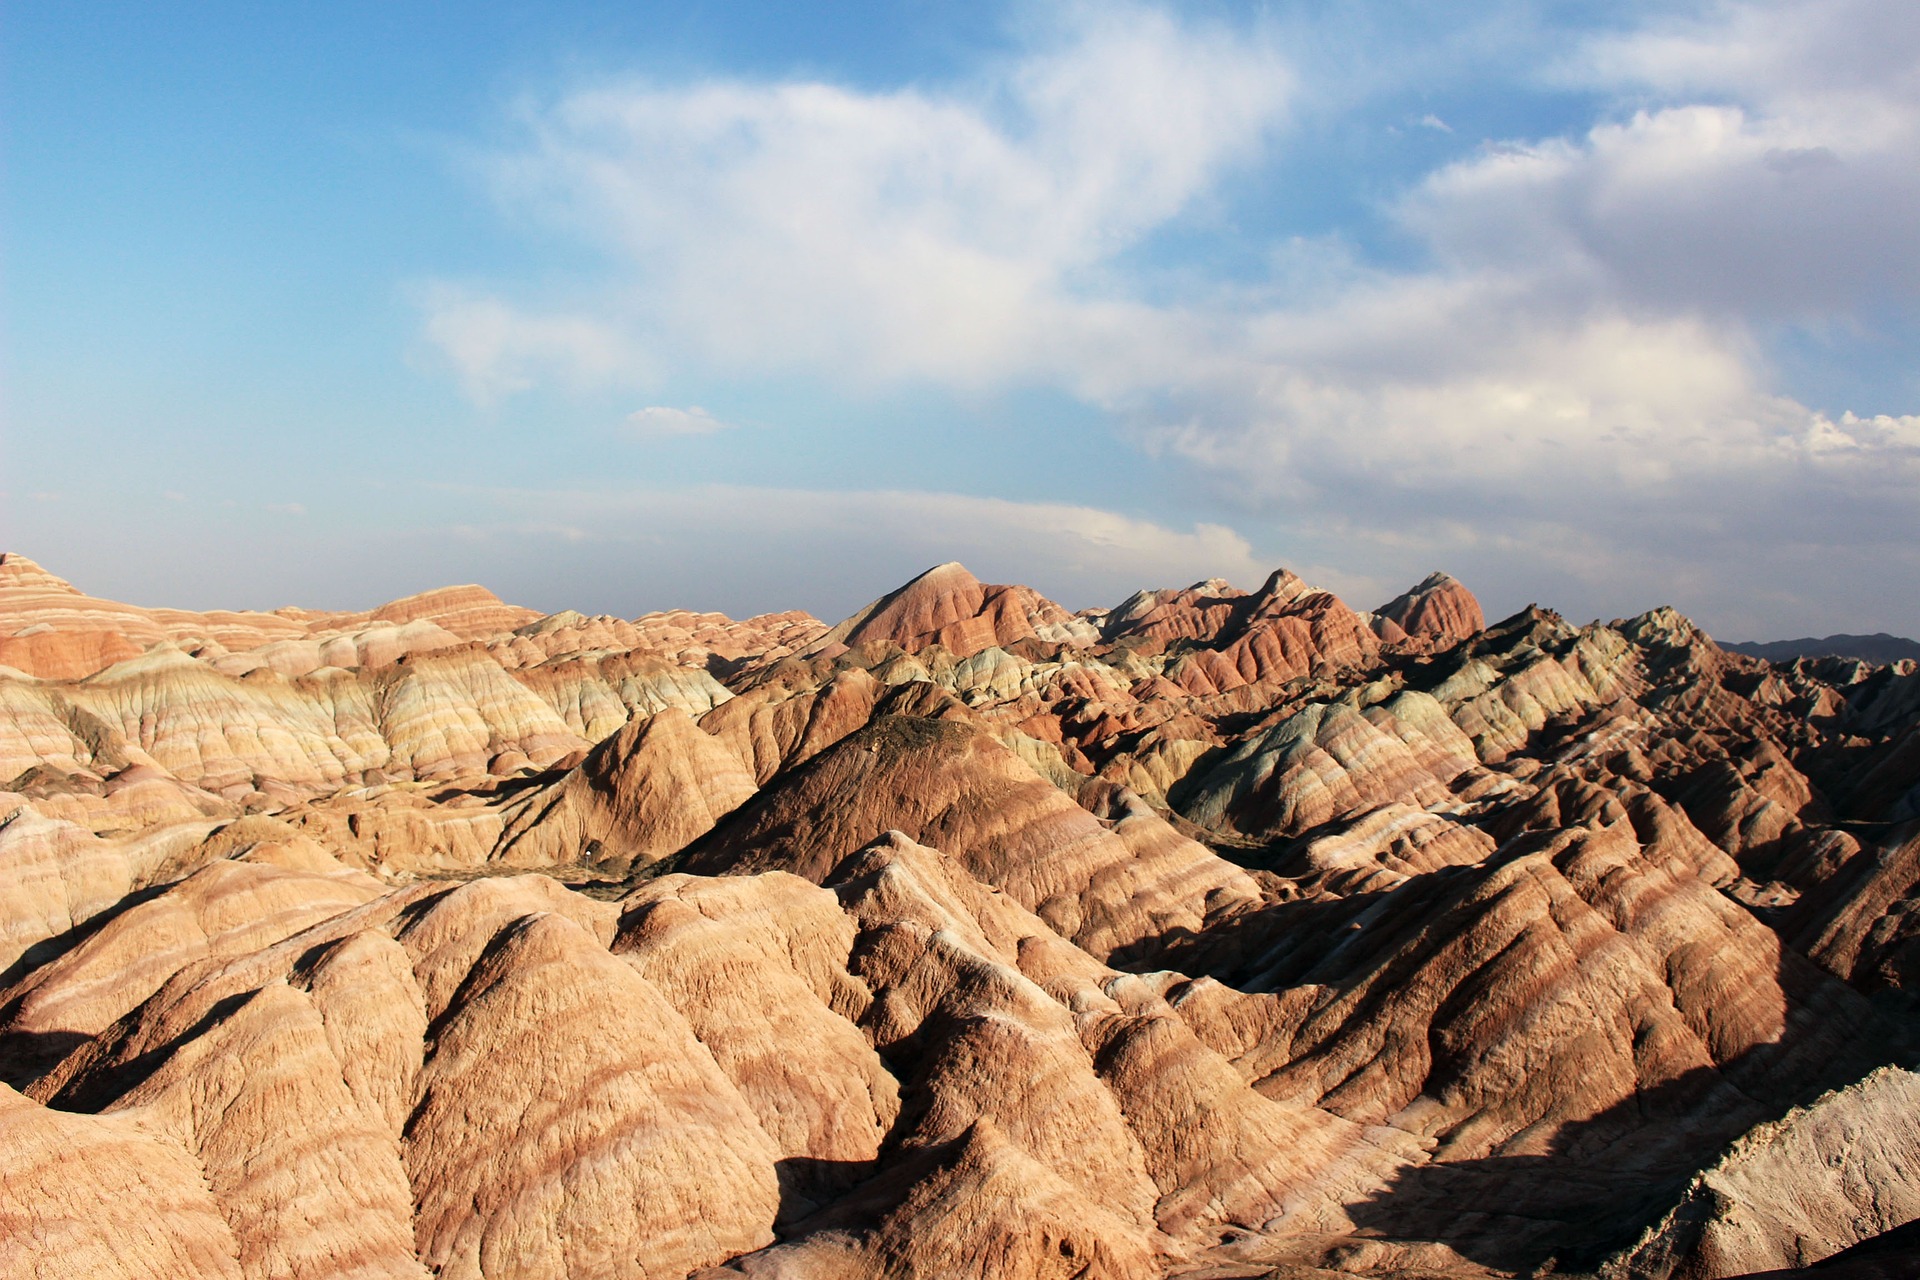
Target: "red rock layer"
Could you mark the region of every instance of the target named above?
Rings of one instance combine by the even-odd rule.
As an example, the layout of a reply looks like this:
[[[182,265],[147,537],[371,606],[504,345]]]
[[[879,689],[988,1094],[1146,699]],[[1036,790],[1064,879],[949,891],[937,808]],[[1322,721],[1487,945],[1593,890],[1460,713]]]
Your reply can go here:
[[[934,567],[901,588],[868,606],[815,643],[814,651],[829,651],[836,646],[852,647],[877,641],[890,643],[910,653],[936,644],[962,658],[994,645],[1004,646],[1028,638],[1058,639],[1073,630],[1073,619],[1064,609],[1025,587],[983,585],[957,562]]]
[[[830,630],[801,615],[530,616],[477,589],[451,588],[363,614],[196,614],[96,603],[24,560],[0,560],[0,641],[80,671],[118,637],[138,652],[73,680],[0,672],[0,1082],[0,1137],[26,1174],[0,1167],[0,1277],[44,1273],[56,1247],[105,1275],[825,1276],[1508,1275],[1626,1265],[1663,1278],[1812,1260],[1891,1224],[1906,1163],[1916,1130],[1883,1066],[1912,1047],[1913,791],[1920,711],[1913,671],[1830,661],[1775,666],[1724,652],[1672,609],[1582,628],[1537,608],[1485,627],[1466,589],[1439,575],[1369,616],[1281,571],[1250,594],[1212,581],[1081,614],[942,565]],[[115,1259],[107,1205],[125,1204],[126,1264]]]
[[[1409,636],[1433,639],[1450,644],[1467,639],[1485,628],[1486,622],[1478,601],[1466,587],[1448,574],[1436,572],[1411,589],[1376,610],[1378,616],[1395,624]]]

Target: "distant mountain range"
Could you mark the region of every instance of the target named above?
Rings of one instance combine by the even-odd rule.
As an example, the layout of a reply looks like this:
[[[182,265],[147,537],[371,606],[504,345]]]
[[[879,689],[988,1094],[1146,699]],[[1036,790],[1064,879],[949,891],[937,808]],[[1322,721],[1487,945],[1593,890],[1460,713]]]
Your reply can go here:
[[[1920,642],[1884,633],[1870,635],[1837,634],[1821,638],[1806,638],[1767,642],[1720,642],[1725,650],[1776,662],[1785,662],[1804,657],[1837,656],[1884,664],[1906,659],[1920,659]]]

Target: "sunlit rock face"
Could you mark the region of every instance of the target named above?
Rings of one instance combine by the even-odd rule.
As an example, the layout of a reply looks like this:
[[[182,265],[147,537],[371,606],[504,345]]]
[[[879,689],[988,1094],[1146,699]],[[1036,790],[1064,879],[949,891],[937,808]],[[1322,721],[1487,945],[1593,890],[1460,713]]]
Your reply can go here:
[[[1442,573],[1365,612],[1280,570],[1250,591],[1214,579],[1080,612],[941,564],[834,626],[800,614],[539,615],[467,586],[356,612],[195,613],[103,601],[12,553],[0,581],[0,1277],[1073,1277],[1597,1274],[1655,1280],[1907,1265],[1920,1155],[1912,1001],[1920,975],[1920,680],[1908,665],[1731,655],[1671,608],[1581,628],[1540,607],[1488,625],[1468,588]]]
[[[1478,601],[1464,585],[1444,572],[1435,572],[1412,589],[1377,609],[1376,616],[1391,623],[1407,636],[1428,638],[1444,643],[1454,643],[1468,638],[1485,628],[1485,620]]]

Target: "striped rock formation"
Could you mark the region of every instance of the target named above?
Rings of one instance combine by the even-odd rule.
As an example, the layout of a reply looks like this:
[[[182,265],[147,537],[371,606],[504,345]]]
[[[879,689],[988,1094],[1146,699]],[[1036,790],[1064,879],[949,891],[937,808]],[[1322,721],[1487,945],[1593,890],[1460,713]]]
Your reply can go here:
[[[1477,1277],[1567,1274],[1701,1280],[1745,1273],[1897,1274],[1920,1130],[1911,1094],[1920,851],[1920,685],[1907,666],[1728,654],[1673,609],[1580,628],[1539,607],[1487,625],[1467,588],[1442,574],[1365,613],[1281,570],[1249,592],[1212,580],[1078,612],[943,564],[832,627],[801,614],[538,615],[464,586],[357,612],[191,613],[101,601],[13,554],[0,565],[0,1275],[207,1277]]]

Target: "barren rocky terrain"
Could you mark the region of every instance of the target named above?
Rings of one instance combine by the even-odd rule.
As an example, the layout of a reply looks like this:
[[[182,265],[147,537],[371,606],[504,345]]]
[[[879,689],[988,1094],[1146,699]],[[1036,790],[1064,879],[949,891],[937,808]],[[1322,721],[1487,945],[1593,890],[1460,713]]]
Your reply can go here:
[[[1920,1033],[1920,669],[1833,658],[1774,663],[1724,650],[1672,608],[1582,627],[1540,607],[1488,624],[1468,588],[1440,573],[1367,613],[1280,570],[1250,593],[1213,580],[1081,612],[942,564],[834,626],[803,614],[537,615],[472,586],[442,589],[361,613],[174,611],[105,601],[12,553],[0,558],[0,1278],[580,1277],[1498,1277],[1581,1274],[1628,1280],[1796,1275],[1825,1280],[1920,1274]]]

